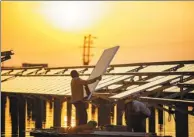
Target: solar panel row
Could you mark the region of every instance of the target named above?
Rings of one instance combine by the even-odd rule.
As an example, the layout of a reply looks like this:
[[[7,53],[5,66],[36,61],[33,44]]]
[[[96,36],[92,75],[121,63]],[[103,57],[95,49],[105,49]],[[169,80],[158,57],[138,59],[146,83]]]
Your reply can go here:
[[[71,95],[70,85],[71,77],[69,76],[46,76],[48,77],[40,76],[17,76],[16,78],[1,83],[2,85],[1,90],[4,92],[30,93],[39,94],[62,95]],[[169,81],[176,79],[181,76],[158,76],[147,80],[148,84],[145,84],[141,86],[135,85],[129,86],[126,91],[111,97],[112,98],[124,98],[131,95],[132,93],[136,93],[136,92],[145,90],[145,89],[149,90],[152,88],[156,88],[156,86],[160,86],[160,84],[164,82]],[[96,88],[96,92],[97,91],[106,87],[109,87],[109,89],[113,89],[123,86],[115,83],[119,83],[117,82],[130,80],[133,76],[131,75],[114,75],[116,76],[105,75],[100,82]],[[148,66],[140,70],[139,72],[159,72],[167,70],[177,66],[178,65],[158,65],[154,66]],[[123,67],[115,67],[110,71],[111,73],[128,72],[133,70],[139,68],[139,66],[127,66]],[[40,69],[28,69],[22,73],[25,75],[31,73],[35,74],[35,72],[39,72],[37,74],[43,73],[47,70],[42,69],[38,71]],[[194,71],[194,66],[193,64],[191,65],[187,65],[183,68],[178,69],[178,71],[187,71],[189,70]],[[66,69],[52,69],[45,74],[45,75],[56,74],[57,72],[61,72],[65,70]],[[89,69],[84,72],[84,74],[89,74],[91,73],[93,68],[87,68]],[[22,71],[20,70],[15,70],[9,74],[16,74]],[[9,76],[4,76],[2,75],[1,78],[2,80],[11,77]],[[68,69],[64,74],[69,74],[72,69]],[[11,71],[9,70],[4,70],[0,74],[6,74],[4,73]],[[79,68],[76,70],[81,71],[82,71],[86,68]],[[83,76],[80,78],[86,79],[89,77],[87,76]],[[140,80],[137,77],[136,81]]]

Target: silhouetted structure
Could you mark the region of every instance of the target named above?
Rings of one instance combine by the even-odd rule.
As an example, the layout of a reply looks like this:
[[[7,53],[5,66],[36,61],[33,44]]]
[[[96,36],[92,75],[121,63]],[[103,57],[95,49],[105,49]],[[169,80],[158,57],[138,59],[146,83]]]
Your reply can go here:
[[[3,62],[7,60],[11,59],[11,55],[15,55],[14,54],[12,51],[12,50],[8,51],[5,51],[1,52],[1,62]]]
[[[22,63],[22,67],[48,67],[48,64],[43,64],[29,63]]]
[[[90,33],[89,35],[84,37],[83,53],[83,65],[89,65],[90,61],[91,61],[90,57],[92,56],[90,52],[91,47],[92,49],[91,45],[93,44],[93,40],[91,40],[97,37],[92,37],[92,36]]]

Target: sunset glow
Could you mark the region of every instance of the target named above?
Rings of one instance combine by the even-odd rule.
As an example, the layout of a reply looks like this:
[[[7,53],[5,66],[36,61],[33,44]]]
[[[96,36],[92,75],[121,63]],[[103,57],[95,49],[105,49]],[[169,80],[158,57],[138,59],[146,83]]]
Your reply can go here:
[[[2,34],[1,47],[3,51],[12,49],[15,54],[12,59],[9,60],[4,63],[5,66],[21,66],[21,64],[25,62],[32,63],[48,63],[50,67],[63,66],[70,66],[83,65],[82,59],[83,51],[84,36],[91,34],[93,36],[98,37],[93,42],[91,52],[92,55],[90,65],[95,65],[104,49],[119,45],[120,47],[119,51],[113,60],[111,64],[118,64],[142,62],[186,60],[193,60],[194,42],[193,38],[194,34],[194,20],[193,16],[194,10],[194,2],[185,1],[178,1],[174,2],[170,1],[116,1],[118,2],[108,1],[58,1],[54,2],[50,1],[3,1],[1,4],[1,30]]]
[[[56,2],[49,2],[41,4],[41,12],[52,25],[59,28],[63,29],[67,31],[77,31],[85,29],[92,26],[93,25],[102,17],[103,10],[102,9],[103,4],[102,2],[98,2],[78,1],[58,1]]]

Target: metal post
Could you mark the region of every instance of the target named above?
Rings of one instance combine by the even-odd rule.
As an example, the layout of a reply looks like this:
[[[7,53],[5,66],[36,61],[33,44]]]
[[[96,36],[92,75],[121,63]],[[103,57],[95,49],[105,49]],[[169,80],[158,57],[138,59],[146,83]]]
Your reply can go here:
[[[36,99],[33,99],[32,102],[32,120],[35,121],[36,121],[36,105],[37,107]]]
[[[2,135],[5,131],[5,111],[6,99],[6,95],[3,93],[1,93],[1,133]]]
[[[150,108],[151,111],[151,115],[149,119],[149,132],[154,133],[155,133],[155,108],[153,107]]]
[[[19,95],[18,101],[19,105],[18,103],[19,107],[19,137],[25,137],[25,131],[26,123],[25,119],[26,113],[26,103],[25,98],[21,95]]]
[[[46,101],[44,100],[42,100],[42,121],[45,122],[46,122]]]
[[[12,133],[13,135],[17,135],[18,133],[18,101],[17,97],[10,96],[9,98],[10,100],[10,111],[11,115],[12,127]]]
[[[122,116],[124,109],[124,101],[123,100],[119,100],[117,104],[117,123],[115,124],[120,125],[122,125]]]
[[[176,124],[175,128],[176,126],[176,137],[188,137],[188,114],[184,113],[186,114],[180,113],[182,112],[175,111]],[[188,106],[181,104],[175,106],[178,107],[186,111],[188,111]]]
[[[35,115],[36,113],[35,118],[35,127],[38,128],[42,128],[43,114],[43,100],[42,100],[39,98],[35,98],[35,104],[36,108],[35,112],[36,110]]]
[[[61,127],[61,113],[62,105],[61,100],[55,98],[54,101],[54,127]]]
[[[98,111],[98,125],[101,126],[110,124],[110,110],[111,106],[110,106],[108,101],[100,99],[98,100],[100,101],[98,101],[100,105]]]
[[[162,132],[163,130],[163,110],[158,109],[158,120],[159,128],[159,132]],[[162,105],[158,105],[162,107],[164,106]]]
[[[31,119],[32,118],[31,111],[32,113],[32,109],[33,99],[29,98],[26,98],[27,112],[27,119]]]

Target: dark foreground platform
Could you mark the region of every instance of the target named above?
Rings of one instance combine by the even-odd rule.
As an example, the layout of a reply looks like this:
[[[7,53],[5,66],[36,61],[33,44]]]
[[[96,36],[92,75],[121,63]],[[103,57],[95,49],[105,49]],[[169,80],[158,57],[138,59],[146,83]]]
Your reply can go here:
[[[88,131],[75,134],[71,134],[63,133],[61,131],[53,129],[38,129],[40,130],[36,129],[38,130],[34,130],[30,132],[31,137],[32,136],[39,137],[172,137],[170,136],[158,136],[154,133],[146,133],[134,132],[118,131],[120,132],[116,131]]]

